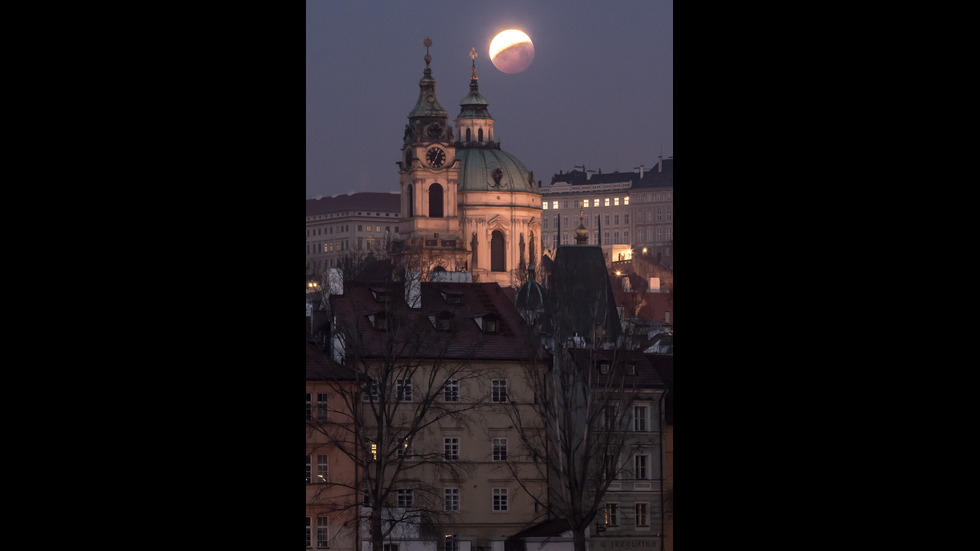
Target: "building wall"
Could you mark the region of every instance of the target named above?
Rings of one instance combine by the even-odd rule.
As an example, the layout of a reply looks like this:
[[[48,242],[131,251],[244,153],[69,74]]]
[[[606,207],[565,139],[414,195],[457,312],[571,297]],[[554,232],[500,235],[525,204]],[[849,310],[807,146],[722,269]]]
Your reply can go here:
[[[386,234],[393,238],[397,237],[402,227],[398,205],[400,198],[398,194],[390,194],[393,199],[385,202],[373,200],[378,194],[354,194],[350,196],[342,196],[317,200],[307,200],[306,230],[306,265],[308,274],[321,274],[330,268],[337,267],[341,258],[348,253],[367,253],[382,245]],[[393,203],[393,207],[384,203]],[[332,203],[339,206],[333,208]]]

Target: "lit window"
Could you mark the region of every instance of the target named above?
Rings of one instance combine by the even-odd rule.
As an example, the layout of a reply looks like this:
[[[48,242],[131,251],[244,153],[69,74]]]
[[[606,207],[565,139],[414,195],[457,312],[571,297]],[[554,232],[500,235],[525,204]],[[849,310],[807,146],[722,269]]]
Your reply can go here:
[[[317,548],[328,548],[328,521],[327,517],[317,517]]]
[[[445,506],[445,511],[459,511],[460,497],[460,490],[457,488],[444,488]]]
[[[544,201],[542,202],[543,210],[548,210],[548,205],[547,201]]]
[[[599,200],[600,199],[596,198],[593,201],[593,207],[598,207],[599,205]]]
[[[323,454],[317,454],[317,483],[325,483],[329,481],[328,455]]]
[[[614,503],[607,503],[605,506],[605,518],[604,518],[606,525],[611,527],[618,526],[618,504]]]
[[[617,198],[614,198],[614,206],[619,206],[619,197],[615,197]]]
[[[552,208],[554,209],[558,209],[558,201],[556,200],[555,199],[552,203]]]
[[[588,199],[584,199],[586,200],[582,201],[582,207],[586,208],[589,207],[589,203]]]
[[[610,200],[607,196],[607,198],[604,198],[604,206],[610,206]]]
[[[493,494],[492,511],[508,511],[508,490],[505,488],[493,488]]]
[[[624,205],[629,205],[629,200],[630,200],[629,196],[625,196],[624,199]]]
[[[492,441],[492,455],[493,461],[507,461],[507,447],[508,443],[507,438],[494,438]]]
[[[444,440],[444,459],[448,461],[455,461],[459,460],[459,439],[455,437],[446,437]]]
[[[499,403],[507,402],[507,380],[494,379],[492,382],[492,402]]]
[[[397,492],[397,506],[400,508],[410,508],[414,506],[414,491],[411,489],[398,489]]]

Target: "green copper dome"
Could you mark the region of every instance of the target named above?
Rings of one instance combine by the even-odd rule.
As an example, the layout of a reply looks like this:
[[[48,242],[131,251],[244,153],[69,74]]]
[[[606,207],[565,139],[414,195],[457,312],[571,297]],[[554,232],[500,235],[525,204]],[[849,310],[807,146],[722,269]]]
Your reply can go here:
[[[518,158],[500,149],[484,148],[464,148],[456,150],[455,158],[460,161],[459,182],[458,187],[459,191],[491,191],[514,192],[531,192],[540,194],[537,184],[533,180],[533,176]]]

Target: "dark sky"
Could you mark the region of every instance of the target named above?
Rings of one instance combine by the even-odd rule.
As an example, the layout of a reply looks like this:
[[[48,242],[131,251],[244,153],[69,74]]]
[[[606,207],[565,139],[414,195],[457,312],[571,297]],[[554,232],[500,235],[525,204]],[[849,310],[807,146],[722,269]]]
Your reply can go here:
[[[472,47],[477,51],[476,67],[481,93],[487,100],[501,148],[521,160],[538,180],[549,181],[553,174],[584,164],[587,170],[630,171],[642,164],[651,168],[659,155],[673,156],[673,0],[385,0],[306,0],[307,149],[306,198],[366,191],[399,191],[397,168],[407,116],[418,98],[418,83],[423,75],[426,37],[431,38],[431,66],[439,102],[449,113],[450,124],[459,113],[459,102],[468,92]],[[535,57],[529,69],[513,76],[497,70],[491,63],[487,51],[494,34],[508,28],[522,29],[534,43]]]

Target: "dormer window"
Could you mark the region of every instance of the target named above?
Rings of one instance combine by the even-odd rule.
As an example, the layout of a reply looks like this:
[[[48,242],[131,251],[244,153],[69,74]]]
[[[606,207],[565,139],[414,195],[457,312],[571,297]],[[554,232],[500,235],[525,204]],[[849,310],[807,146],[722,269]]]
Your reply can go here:
[[[476,319],[484,334],[495,334],[499,332],[499,320],[497,316],[493,314],[486,314],[481,317]]]
[[[374,314],[369,316],[372,326],[377,330],[384,331],[388,331],[388,320],[387,316],[385,312],[377,312]]]
[[[462,303],[462,293],[458,291],[443,290],[441,293],[445,301],[449,304],[458,305]]]
[[[371,291],[374,298],[378,303],[389,303],[391,300],[391,293],[390,289],[378,287],[372,287]]]
[[[429,316],[430,320],[437,331],[442,331],[447,332],[451,330],[451,323],[453,315],[451,312],[443,311],[434,316]]]
[[[610,370],[610,363],[608,362],[601,362],[599,365],[599,369],[601,374],[608,374]]]
[[[635,375],[636,373],[636,362],[630,361],[632,362],[628,362],[626,366],[626,370],[627,374],[631,375]]]

